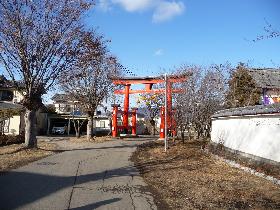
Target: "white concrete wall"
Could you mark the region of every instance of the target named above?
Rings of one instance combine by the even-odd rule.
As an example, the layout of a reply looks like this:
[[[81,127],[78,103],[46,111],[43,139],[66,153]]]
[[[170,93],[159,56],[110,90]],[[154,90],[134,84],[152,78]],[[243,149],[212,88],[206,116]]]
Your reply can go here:
[[[19,134],[20,122],[20,116],[14,116],[10,118],[9,127],[9,132],[5,134],[12,134],[17,135]]]
[[[268,159],[275,161],[280,162],[280,115],[258,115],[256,116],[228,117],[224,118],[216,118],[212,120],[211,142],[219,143],[223,143],[225,147],[226,147],[246,153]]]
[[[94,120],[96,124],[95,127],[107,129],[111,128],[110,127],[110,123],[109,119],[96,119]],[[105,127],[101,127],[101,121],[105,122]]]

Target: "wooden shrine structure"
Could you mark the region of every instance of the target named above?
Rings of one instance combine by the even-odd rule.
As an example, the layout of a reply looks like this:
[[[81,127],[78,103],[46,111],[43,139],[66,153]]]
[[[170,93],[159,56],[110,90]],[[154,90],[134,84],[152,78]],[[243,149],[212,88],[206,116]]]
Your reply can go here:
[[[136,135],[136,120],[137,108],[133,108],[129,113],[129,95],[132,94],[146,93],[165,94],[165,88],[159,89],[152,89],[153,85],[156,84],[165,83],[165,79],[164,76],[158,77],[123,77],[113,79],[113,83],[116,85],[121,85],[125,88],[121,90],[115,90],[114,93],[116,94],[120,94],[124,95],[124,108],[122,112],[123,121],[123,125],[119,127],[117,118],[118,114],[121,110],[119,110],[119,104],[113,104],[112,127],[112,136],[117,138],[118,134],[118,129],[122,129],[124,133],[129,135],[128,132],[129,128],[131,128],[131,135]],[[173,89],[171,84],[186,81],[189,75],[173,75],[167,77],[167,126],[168,130],[175,134],[176,132],[176,123],[173,117],[172,102],[172,93],[180,93],[184,91],[181,89]],[[165,107],[163,106],[160,114],[161,118],[160,131],[160,138],[164,138],[165,134],[164,129],[165,131]],[[146,89],[135,90],[131,90],[131,85],[135,84],[144,84]],[[132,126],[129,126],[128,118],[129,118],[130,113],[132,118],[131,121]]]

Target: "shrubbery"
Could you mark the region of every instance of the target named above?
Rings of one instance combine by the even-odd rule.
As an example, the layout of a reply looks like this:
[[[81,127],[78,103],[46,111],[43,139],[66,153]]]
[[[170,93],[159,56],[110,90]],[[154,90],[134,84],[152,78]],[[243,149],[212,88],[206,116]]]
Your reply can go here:
[[[24,143],[24,136],[23,134],[17,135],[9,135],[1,134],[0,137],[0,146],[8,145],[13,144],[19,144]]]

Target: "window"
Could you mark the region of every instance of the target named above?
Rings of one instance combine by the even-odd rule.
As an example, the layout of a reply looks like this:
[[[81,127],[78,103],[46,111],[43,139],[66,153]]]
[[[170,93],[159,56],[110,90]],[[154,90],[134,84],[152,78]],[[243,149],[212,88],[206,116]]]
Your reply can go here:
[[[101,128],[105,128],[105,121],[100,121],[100,126]]]
[[[9,129],[10,119],[6,119],[0,122],[0,131],[2,134],[5,133],[9,133]]]
[[[9,133],[9,131],[10,119],[6,119],[5,122],[4,127],[4,131],[5,133]]]
[[[9,90],[4,90],[0,91],[0,98],[1,96],[0,100],[5,101],[12,101],[13,97],[13,92]]]

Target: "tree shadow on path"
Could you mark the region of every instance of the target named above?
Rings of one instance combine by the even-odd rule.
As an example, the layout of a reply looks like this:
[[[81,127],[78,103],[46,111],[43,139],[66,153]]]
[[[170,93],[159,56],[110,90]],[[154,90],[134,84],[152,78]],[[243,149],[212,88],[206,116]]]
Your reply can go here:
[[[99,207],[104,206],[108,204],[109,204],[120,201],[122,199],[118,198],[114,198],[110,199],[101,201],[91,204],[79,207],[74,208],[70,208],[70,210],[90,210],[95,209]]]
[[[0,176],[0,209],[13,209],[18,208],[22,206],[36,201],[47,196],[51,195],[56,192],[68,188],[67,190],[71,191],[72,187],[76,184],[84,184],[90,182],[107,179],[115,177],[132,177],[139,174],[138,173],[137,169],[133,167],[125,167],[96,173],[76,176],[53,176],[41,174],[24,172],[20,172],[12,171],[4,175]],[[117,199],[111,199],[106,201],[100,202],[79,208],[75,209],[91,209],[94,205],[98,206],[107,204],[111,202],[117,202]],[[69,198],[65,198],[64,202],[68,202],[70,198],[70,192],[63,192],[64,196],[69,196]],[[104,173],[106,173],[106,178],[104,174]],[[52,201],[50,198],[50,202]]]

